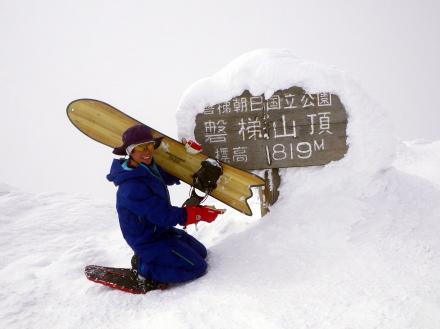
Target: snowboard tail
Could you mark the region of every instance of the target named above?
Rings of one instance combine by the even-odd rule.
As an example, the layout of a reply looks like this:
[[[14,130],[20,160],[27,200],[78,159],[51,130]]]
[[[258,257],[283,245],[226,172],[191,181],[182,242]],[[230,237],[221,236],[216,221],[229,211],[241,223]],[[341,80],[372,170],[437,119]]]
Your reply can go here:
[[[134,125],[141,123],[106,103],[90,99],[79,99],[70,103],[67,108],[67,114],[72,124],[87,136],[103,144],[113,148],[119,147],[122,143],[122,135],[125,130]],[[253,215],[247,201],[253,195],[251,187],[264,186],[264,180],[255,175],[222,162],[223,173],[218,182],[217,187],[209,194],[213,197],[247,215]],[[192,186],[193,175],[200,169],[202,162],[209,157],[202,153],[192,154],[187,152],[183,144],[151,128],[153,137],[163,137],[161,145],[154,153],[154,159],[164,170]]]

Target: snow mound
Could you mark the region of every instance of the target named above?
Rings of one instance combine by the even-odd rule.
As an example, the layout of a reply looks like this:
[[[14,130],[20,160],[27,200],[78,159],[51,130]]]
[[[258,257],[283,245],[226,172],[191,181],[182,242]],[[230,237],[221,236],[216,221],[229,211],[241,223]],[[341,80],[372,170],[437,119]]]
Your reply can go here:
[[[5,328],[137,328],[144,326],[156,328],[316,328],[332,329],[347,328],[360,329],[381,328],[398,329],[413,328],[438,329],[440,322],[440,253],[439,188],[419,177],[391,168],[377,173],[359,193],[352,193],[353,188],[344,189],[330,184],[327,190],[291,189],[289,197],[284,197],[266,218],[240,225],[241,234],[234,231],[234,217],[232,212],[210,225],[202,225],[195,235],[209,246],[209,273],[201,279],[164,291],[152,292],[145,296],[130,295],[91,283],[83,275],[83,266],[94,263],[115,266],[129,266],[131,252],[122,238],[113,204],[98,201],[79,195],[67,195],[51,193],[31,194],[4,187],[0,196],[0,288],[0,325]]]
[[[338,179],[345,179],[350,180],[359,175],[368,176],[391,165],[395,151],[395,141],[393,137],[392,128],[385,112],[370,98],[364,93],[356,81],[345,73],[339,70],[300,60],[287,50],[275,50],[265,49],[251,52],[241,56],[212,76],[201,80],[193,84],[184,94],[180,102],[177,113],[178,130],[179,138],[194,138],[195,116],[203,111],[206,106],[226,101],[241,94],[244,90],[248,90],[254,95],[264,94],[267,99],[276,91],[294,86],[303,87],[308,93],[329,92],[337,94],[344,105],[349,116],[347,130],[349,149],[345,157],[341,160],[332,164],[332,166],[342,168],[343,175],[330,174],[313,172],[313,176],[324,175],[323,179],[328,180],[332,176]]]
[[[439,168],[440,160],[440,141],[436,141],[416,140],[417,141],[404,142],[399,145],[398,152],[398,156],[395,162],[395,166],[401,170],[411,174],[419,176],[428,180],[432,183],[440,187],[440,172]]]

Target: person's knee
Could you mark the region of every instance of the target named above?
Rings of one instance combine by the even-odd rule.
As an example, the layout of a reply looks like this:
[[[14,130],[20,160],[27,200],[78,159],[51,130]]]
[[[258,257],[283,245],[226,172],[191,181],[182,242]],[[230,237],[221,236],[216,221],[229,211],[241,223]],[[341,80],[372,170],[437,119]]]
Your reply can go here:
[[[202,259],[196,267],[194,271],[196,276],[199,277],[200,277],[206,274],[208,266],[207,262],[206,261]]]
[[[187,235],[183,237],[183,241],[195,251],[196,251],[198,255],[204,259],[207,257],[207,250],[205,246],[202,243],[192,236],[188,234],[185,234]]]

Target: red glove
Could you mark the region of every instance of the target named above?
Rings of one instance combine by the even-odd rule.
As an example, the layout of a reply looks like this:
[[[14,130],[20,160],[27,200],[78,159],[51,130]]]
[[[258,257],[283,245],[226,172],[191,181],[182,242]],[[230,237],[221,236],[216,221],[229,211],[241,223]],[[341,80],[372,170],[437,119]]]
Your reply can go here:
[[[196,224],[201,221],[204,221],[209,223],[215,220],[219,214],[221,214],[225,211],[219,210],[218,210],[203,206],[186,206],[185,209],[187,213],[187,216],[186,225]]]

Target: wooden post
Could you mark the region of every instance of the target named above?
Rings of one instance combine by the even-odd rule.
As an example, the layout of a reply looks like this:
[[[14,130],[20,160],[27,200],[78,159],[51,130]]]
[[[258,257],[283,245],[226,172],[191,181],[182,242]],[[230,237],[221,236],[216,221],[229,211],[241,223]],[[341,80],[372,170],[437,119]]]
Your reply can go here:
[[[268,169],[264,171],[265,186],[263,186],[260,190],[261,216],[263,217],[270,212],[270,207],[278,200],[279,194],[279,187],[281,181],[278,168],[274,168],[272,169]]]

